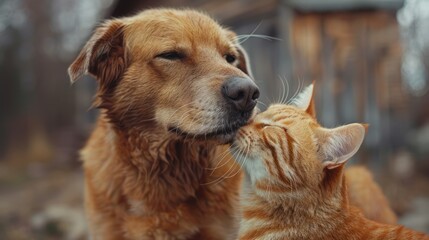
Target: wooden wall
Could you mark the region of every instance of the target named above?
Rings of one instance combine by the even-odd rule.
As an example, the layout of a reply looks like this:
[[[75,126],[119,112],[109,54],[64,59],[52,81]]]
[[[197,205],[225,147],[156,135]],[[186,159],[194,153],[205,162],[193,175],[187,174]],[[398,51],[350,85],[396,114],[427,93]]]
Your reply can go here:
[[[398,146],[404,143],[400,136],[409,129],[409,114],[408,109],[410,102],[409,96],[402,84],[401,71],[401,49],[399,29],[395,12],[375,11],[349,11],[347,12],[308,13],[296,13],[292,22],[291,44],[293,64],[293,75],[300,79],[312,79],[316,81],[317,103],[320,119],[323,124],[331,126],[352,122],[369,122],[370,128],[365,143],[368,149],[382,149],[386,152],[390,151],[393,146]]]

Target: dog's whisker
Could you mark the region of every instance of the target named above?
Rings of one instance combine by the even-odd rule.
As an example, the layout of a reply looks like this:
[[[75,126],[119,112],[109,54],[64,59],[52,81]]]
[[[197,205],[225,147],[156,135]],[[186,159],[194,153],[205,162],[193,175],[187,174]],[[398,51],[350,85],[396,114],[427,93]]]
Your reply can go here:
[[[188,111],[183,112],[179,119],[175,124],[176,130],[175,128],[175,132],[178,136],[179,135],[179,131],[180,127],[185,121],[188,116],[187,115],[187,114],[195,109],[191,108],[187,110]],[[176,112],[177,114],[177,109],[170,117],[170,120],[174,115]],[[171,122],[169,121],[171,120],[167,121],[167,122]],[[189,105],[188,103],[187,105]]]
[[[245,37],[243,41],[239,42],[240,41],[237,41],[240,45],[249,39],[251,35],[252,36],[254,34],[262,23],[262,21],[260,21],[252,32]],[[240,36],[235,37],[238,39],[236,40],[240,40],[238,37]]]
[[[257,38],[272,41],[270,40],[282,41],[283,39],[266,35],[254,34],[244,34],[236,37],[237,40],[245,39],[246,41],[249,38]],[[241,41],[240,44],[242,43]]]
[[[171,120],[177,112],[183,108],[193,104],[197,103],[197,100],[196,100],[194,101],[193,101],[189,103],[185,104],[178,108],[172,113],[167,121],[168,122],[172,121]]]
[[[186,119],[188,113],[194,110],[194,108],[193,110],[192,108],[188,110],[183,113],[182,114],[177,123],[177,127],[179,127],[185,120],[185,117]],[[177,134],[179,134],[179,129],[177,128],[176,131]]]
[[[206,125],[205,123],[207,119],[202,116],[199,116],[203,113],[200,111],[198,113],[191,117],[190,121],[190,125],[196,125],[196,124],[204,126]],[[192,141],[195,141],[195,139],[197,136],[197,134],[192,134]],[[188,136],[191,133],[187,133],[185,140],[186,140]],[[204,140],[206,140],[205,137],[206,133],[204,133]]]

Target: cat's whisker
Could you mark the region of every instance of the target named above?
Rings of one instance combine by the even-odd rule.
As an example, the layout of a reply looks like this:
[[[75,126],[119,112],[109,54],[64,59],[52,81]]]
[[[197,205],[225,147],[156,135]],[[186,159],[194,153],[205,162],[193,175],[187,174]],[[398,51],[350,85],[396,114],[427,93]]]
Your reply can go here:
[[[281,98],[279,102],[280,104],[284,103],[285,98],[286,94],[286,86],[284,82],[285,81],[287,80],[285,79],[283,79],[279,74],[279,78],[281,82],[282,86],[282,93]]]
[[[245,166],[247,160],[248,162],[248,156],[250,152],[250,149],[251,145],[249,144],[247,144],[246,147],[244,159],[243,164],[242,164],[240,169],[239,170],[243,169]]]
[[[263,102],[259,100],[258,99],[258,103],[262,104],[263,106],[268,107],[266,106],[268,105]]]
[[[280,89],[278,89],[277,94],[277,96],[274,103],[280,103],[281,98],[282,94],[282,90]],[[277,76],[280,77],[280,75]]]
[[[285,104],[287,101],[289,93],[289,84],[286,78],[284,77],[285,78],[281,78],[283,87],[283,94],[284,94],[280,103],[283,104]],[[286,85],[285,83],[286,81]]]
[[[230,150],[227,149],[225,150],[219,155],[219,159],[216,160],[217,162],[215,166],[213,167],[207,167],[204,169],[209,170],[213,171],[211,173],[212,175],[215,170],[220,168],[224,166],[227,163],[222,163],[223,159],[230,153]]]
[[[207,170],[211,170],[211,172],[210,177],[214,172],[214,171],[226,165],[227,164],[229,163],[226,161],[222,163],[223,160],[230,154],[230,150],[227,149],[219,156],[220,158],[217,162],[216,166],[212,168],[206,168]]]
[[[228,176],[227,178],[231,178],[236,176],[237,174],[241,173],[242,168],[243,168],[245,163],[247,160],[248,155],[250,148],[250,144],[247,144],[245,149],[243,151],[241,156],[239,157],[244,160],[243,161],[239,161],[239,167],[236,171],[232,176]]]
[[[225,172],[224,172],[222,176],[220,176],[216,179],[212,181],[205,183],[200,184],[202,185],[207,185],[216,184],[220,182],[225,179],[225,176],[232,170],[230,169],[234,166],[230,166],[230,168]],[[235,151],[232,153],[235,158],[235,156],[237,151]]]
[[[300,91],[301,87],[301,82],[298,78],[298,86],[291,98],[290,102],[291,100],[291,104],[297,96]]]
[[[238,154],[237,158],[236,158],[238,162],[238,166],[240,166],[238,169],[239,172],[241,168],[241,160],[242,162],[243,160],[243,152],[244,152],[241,148],[238,153]],[[231,174],[232,172],[230,171],[234,171],[233,166],[231,166],[229,170],[226,172],[228,173],[223,176],[226,179],[230,178],[235,174]]]
[[[274,101],[268,98],[268,96],[264,96],[266,101],[270,104],[274,102]]]
[[[285,77],[287,87],[287,91],[284,103],[287,103],[287,100],[289,95],[290,87],[289,83]]]

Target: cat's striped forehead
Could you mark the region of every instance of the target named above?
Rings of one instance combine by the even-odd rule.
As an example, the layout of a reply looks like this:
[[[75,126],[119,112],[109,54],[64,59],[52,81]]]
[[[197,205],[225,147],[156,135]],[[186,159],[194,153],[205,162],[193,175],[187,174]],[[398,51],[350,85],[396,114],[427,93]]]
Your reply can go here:
[[[317,124],[316,120],[312,117],[306,112],[294,106],[276,104],[278,105],[272,105],[264,112],[260,114],[255,119],[256,124],[264,124],[268,125],[279,124],[289,124],[295,121],[306,121],[310,123],[314,123]]]

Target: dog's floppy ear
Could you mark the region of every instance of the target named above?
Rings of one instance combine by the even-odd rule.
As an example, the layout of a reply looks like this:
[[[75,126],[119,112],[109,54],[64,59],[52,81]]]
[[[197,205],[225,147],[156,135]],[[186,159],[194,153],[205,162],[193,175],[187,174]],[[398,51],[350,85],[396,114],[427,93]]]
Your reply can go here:
[[[238,59],[238,68],[241,70],[253,79],[253,73],[252,73],[250,64],[247,52],[245,50],[241,45],[237,44],[236,46],[239,54]]]
[[[95,77],[100,82],[100,86],[107,87],[121,76],[126,67],[126,55],[124,43],[123,32],[124,24],[119,20],[109,20],[96,29],[93,35],[85,45],[78,56],[68,69],[69,76],[72,83],[73,83],[85,74],[89,74]]]

